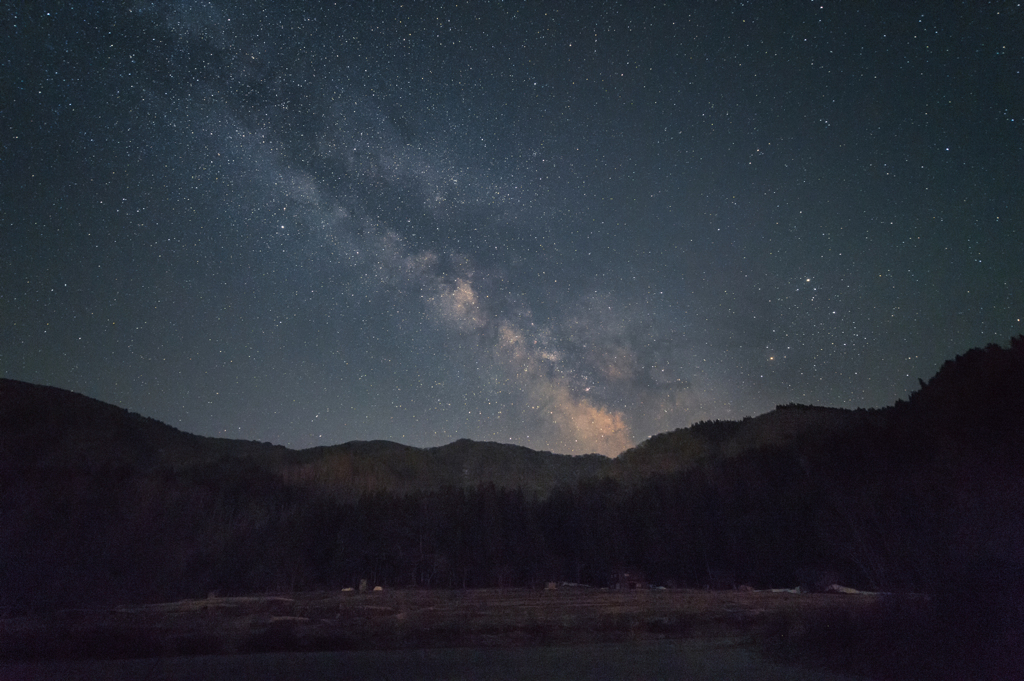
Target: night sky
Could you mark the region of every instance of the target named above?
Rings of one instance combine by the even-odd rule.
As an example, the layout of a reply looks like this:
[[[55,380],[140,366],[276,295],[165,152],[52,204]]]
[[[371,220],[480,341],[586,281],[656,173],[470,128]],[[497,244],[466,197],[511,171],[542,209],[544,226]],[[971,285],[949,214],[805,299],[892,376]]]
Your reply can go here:
[[[4,2],[0,18],[0,376],[71,389],[193,432],[303,447],[377,438],[430,447],[465,437],[568,453],[615,454],[651,435],[709,419],[736,419],[791,402],[852,408],[890,406],[958,353],[1024,333],[1024,9],[1021,2],[511,2],[178,2]]]

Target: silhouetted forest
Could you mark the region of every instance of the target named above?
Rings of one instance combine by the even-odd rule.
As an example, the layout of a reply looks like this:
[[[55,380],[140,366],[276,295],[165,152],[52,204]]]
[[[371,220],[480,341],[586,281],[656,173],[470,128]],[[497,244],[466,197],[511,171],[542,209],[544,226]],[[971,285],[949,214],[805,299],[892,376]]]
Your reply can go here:
[[[614,587],[628,574],[630,583],[700,588],[848,585],[872,590],[928,592],[962,617],[993,629],[1021,629],[1024,622],[1024,336],[1005,347],[990,345],[950,360],[918,391],[888,409],[850,411],[787,404],[766,415],[737,422],[706,422],[652,438],[614,460],[596,456],[575,458],[486,443],[462,441],[428,451],[389,443],[358,443],[298,452],[268,444],[202,438],[67,391],[6,380],[0,382],[0,607],[15,612],[220,595],[372,585],[458,588],[544,585],[550,581]]]

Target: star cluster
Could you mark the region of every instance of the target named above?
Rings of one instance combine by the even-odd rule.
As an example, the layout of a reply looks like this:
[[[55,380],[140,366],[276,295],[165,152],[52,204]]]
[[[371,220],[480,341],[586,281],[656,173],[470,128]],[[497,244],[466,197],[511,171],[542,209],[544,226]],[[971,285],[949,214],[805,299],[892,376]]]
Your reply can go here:
[[[267,440],[295,447],[383,438],[426,447],[468,436],[563,452],[616,454],[647,436],[702,420],[758,414],[788,401],[855,408],[891,405],[958,352],[1020,334],[1024,283],[1024,10],[1019,2],[935,3],[541,3],[488,0],[460,3],[183,1],[124,3],[11,3],[4,7],[0,117],[0,375],[76,390],[201,434]]]

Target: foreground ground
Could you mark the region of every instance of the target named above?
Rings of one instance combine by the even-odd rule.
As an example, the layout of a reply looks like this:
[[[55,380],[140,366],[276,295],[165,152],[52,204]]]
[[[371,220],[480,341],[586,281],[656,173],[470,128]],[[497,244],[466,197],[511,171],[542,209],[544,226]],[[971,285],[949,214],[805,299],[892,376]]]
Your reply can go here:
[[[397,659],[411,659],[414,670],[433,654],[440,670],[466,650],[467,669],[488,659],[496,666],[528,664],[576,658],[573,649],[609,651],[611,663],[657,653],[671,666],[688,656],[710,654],[727,666],[735,663],[760,677],[745,655],[805,669],[827,669],[878,679],[1024,679],[1024,632],[977,628],[973,633],[963,617],[949,616],[928,597],[911,595],[665,590],[614,591],[585,588],[562,588],[554,590],[387,590],[380,592],[318,592],[203,599],[96,610],[66,610],[45,615],[0,618],[0,675],[28,670],[35,674],[16,678],[94,678],[84,671],[69,676],[61,671],[91,660],[111,660],[99,666],[148,663],[167,670],[184,666],[181,678],[197,678],[196,663],[210,669],[211,678],[256,678],[245,665],[259,667],[283,653],[282,670],[301,662],[326,665],[381,664],[388,668]],[[116,670],[101,678],[133,678],[134,670],[119,676]],[[735,673],[706,678],[737,678]],[[568,670],[564,678],[583,678]],[[787,671],[779,678],[798,678]],[[50,677],[40,670],[57,669]]]
[[[73,658],[116,658],[293,651],[408,649],[440,647],[501,647],[693,638],[748,636],[772,647],[807,637],[817,629],[864,621],[886,605],[885,596],[866,594],[804,594],[763,592],[663,590],[612,591],[581,588],[550,590],[514,590],[331,592],[207,599],[89,611],[62,611],[48,616],[0,619],[0,657],[8,659]]]
[[[539,679],[546,681],[636,681],[640,679],[669,679],[681,681],[867,681],[870,677],[846,674],[810,666],[766,660],[747,640],[727,638],[700,638],[520,647],[446,648],[189,656],[120,660],[63,660],[0,662],[0,678],[30,681],[306,681],[348,679],[372,679],[376,681],[512,681]]]
[[[583,588],[564,588],[550,591],[518,589],[441,591],[323,592],[203,599],[95,610],[64,610],[44,615],[0,619],[0,675],[14,665],[32,664],[35,674],[49,662],[93,659],[164,658],[161,669],[173,659],[246,661],[253,653],[384,652],[384,658],[446,650],[484,650],[501,665],[508,655],[558,655],[557,648],[602,649],[618,645],[627,656],[640,647],[655,645],[672,659],[679,644],[686,650],[736,650],[738,654],[760,654],[777,663],[832,670],[880,679],[1024,679],[1024,636],[972,634],[964,619],[937,615],[931,598],[911,595],[665,590],[613,591]],[[362,657],[347,655],[345,665]],[[457,653],[438,652],[445,660]],[[226,678],[222,669],[210,678]]]

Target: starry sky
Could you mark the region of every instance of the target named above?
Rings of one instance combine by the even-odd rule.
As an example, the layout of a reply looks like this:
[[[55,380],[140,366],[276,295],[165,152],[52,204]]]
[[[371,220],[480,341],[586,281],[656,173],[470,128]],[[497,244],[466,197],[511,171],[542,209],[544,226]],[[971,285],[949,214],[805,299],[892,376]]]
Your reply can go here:
[[[71,389],[199,434],[267,441],[298,448],[374,438],[430,447],[462,438],[514,443],[545,451],[614,455],[651,435],[709,419],[736,419],[791,402],[852,408],[890,406],[958,353],[1024,333],[1024,7],[1017,1],[543,2],[484,0],[461,2],[159,0],[152,2],[12,2],[0,11],[0,376]]]

